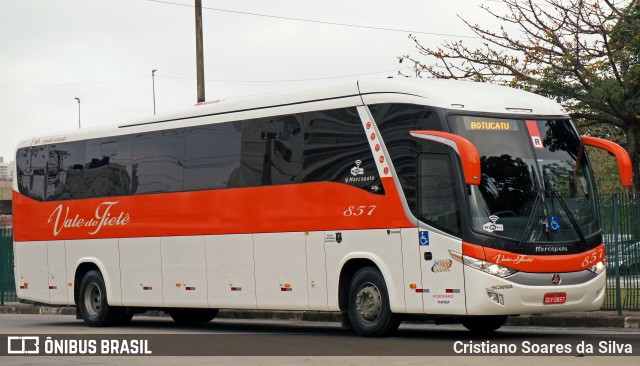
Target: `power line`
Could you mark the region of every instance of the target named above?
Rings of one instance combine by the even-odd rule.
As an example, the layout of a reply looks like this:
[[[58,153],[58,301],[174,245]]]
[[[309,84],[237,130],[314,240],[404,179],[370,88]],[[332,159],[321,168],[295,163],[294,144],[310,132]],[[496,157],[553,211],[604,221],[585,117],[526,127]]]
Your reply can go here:
[[[237,14],[246,15],[269,18],[295,21],[311,23],[330,25],[355,28],[377,30],[384,31],[408,33],[435,36],[457,37],[462,38],[466,38],[481,39],[481,37],[431,32],[418,31],[383,27],[378,27],[345,23],[334,22],[317,20],[300,18],[289,17],[249,12],[207,7],[202,7],[202,9]],[[145,1],[170,5],[189,7],[194,7],[194,5],[182,4],[159,0],[143,0]]]
[[[110,80],[97,81],[85,82],[72,83],[60,84],[54,84],[32,85],[0,85],[0,88],[47,88],[62,87],[73,86],[90,85],[94,85],[101,84],[122,82],[141,79],[143,78],[147,78],[147,76],[141,76],[135,77],[122,79]]]
[[[28,114],[36,113],[51,110],[70,106],[71,104],[69,103],[65,103],[67,104],[63,104],[51,107],[41,109],[32,111],[22,112],[11,114],[5,115],[1,115],[0,118],[6,118],[11,117]]]
[[[153,111],[145,110],[129,109],[116,107],[97,105],[95,104],[83,103],[83,106],[87,106],[99,108],[116,110],[121,111],[129,112],[142,113],[150,113]]]
[[[206,79],[206,81],[213,82],[246,83],[268,83],[291,82],[313,81],[326,80],[345,78],[360,76],[372,75],[398,71],[401,69],[391,69],[393,70],[388,70],[366,73],[324,77],[317,78],[299,79],[265,80],[215,79]],[[121,82],[148,78],[148,76],[139,76],[130,78],[89,82],[84,82],[64,84],[23,85],[0,85],[0,88],[44,88],[57,87],[76,86],[100,84]],[[193,80],[197,80],[194,78],[156,75],[156,77],[170,79]]]
[[[207,79],[204,81],[211,82],[218,82],[241,83],[270,83],[293,82],[318,81],[324,80],[328,80],[361,76],[372,75],[384,73],[395,72],[399,71],[406,68],[402,68],[400,69],[395,69],[375,72],[346,75],[328,77],[297,79],[264,80],[243,80],[221,79]],[[197,79],[193,78],[182,77],[172,76],[165,76],[159,75],[156,77],[168,79],[186,80],[193,81]]]

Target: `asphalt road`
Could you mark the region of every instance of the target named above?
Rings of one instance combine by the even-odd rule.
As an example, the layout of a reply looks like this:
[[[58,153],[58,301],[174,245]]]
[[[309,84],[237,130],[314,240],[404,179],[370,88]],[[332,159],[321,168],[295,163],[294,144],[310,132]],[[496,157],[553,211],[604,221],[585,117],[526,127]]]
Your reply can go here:
[[[0,357],[0,365],[74,365],[78,364],[119,365],[128,364],[160,366],[188,362],[189,364],[274,365],[290,364],[381,365],[418,365],[433,364],[427,360],[439,359],[438,364],[480,365],[485,364],[497,365],[518,362],[523,358],[513,358],[513,354],[522,355],[539,365],[555,365],[567,362],[589,365],[636,363],[640,360],[640,331],[621,329],[506,327],[488,335],[474,335],[457,325],[403,324],[396,336],[385,338],[364,338],[340,329],[337,323],[291,321],[217,320],[207,324],[187,326],[175,324],[169,317],[135,317],[130,327],[90,328],[73,316],[55,315],[22,315],[0,314],[0,354],[7,354],[7,336],[36,335],[40,340],[40,350],[44,350],[45,337],[50,336],[61,348],[71,340],[78,342],[97,341],[97,355],[101,352],[99,344],[105,340],[147,340],[146,348],[152,355],[124,356],[61,356],[64,350],[40,356],[25,355]],[[197,355],[214,355],[217,357],[193,357]]]

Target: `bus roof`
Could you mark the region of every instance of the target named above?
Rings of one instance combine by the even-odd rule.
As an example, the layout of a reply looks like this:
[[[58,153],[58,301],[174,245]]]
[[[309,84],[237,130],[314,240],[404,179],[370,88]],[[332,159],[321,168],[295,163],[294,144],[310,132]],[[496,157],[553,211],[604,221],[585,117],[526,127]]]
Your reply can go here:
[[[430,106],[469,112],[511,114],[539,116],[561,116],[568,117],[567,111],[553,100],[528,92],[503,86],[477,82],[437,79],[393,78],[395,79],[370,79],[330,86],[301,88],[282,92],[277,92],[205,102],[178,112],[148,117],[113,126],[63,132],[46,136],[38,136],[21,142],[18,147],[76,140],[86,138],[93,138],[111,131],[116,135],[128,133],[127,127],[147,125],[156,125],[159,129],[165,123],[197,117],[263,109],[336,99],[375,96],[376,101],[382,101],[387,97],[394,96],[394,102],[398,101],[398,96],[406,96],[409,103],[418,103]]]

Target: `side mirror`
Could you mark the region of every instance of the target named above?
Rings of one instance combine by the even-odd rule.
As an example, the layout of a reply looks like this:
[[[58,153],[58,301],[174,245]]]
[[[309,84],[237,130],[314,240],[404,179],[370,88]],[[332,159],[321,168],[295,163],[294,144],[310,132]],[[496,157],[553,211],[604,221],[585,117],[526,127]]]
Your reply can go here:
[[[602,149],[608,151],[616,157],[621,183],[623,187],[628,187],[633,185],[633,173],[631,160],[626,150],[616,143],[604,139],[582,135],[581,140],[585,145]]]
[[[474,145],[469,140],[457,135],[441,131],[421,130],[410,131],[411,136],[444,144],[454,149],[459,156],[461,160],[466,184],[473,185],[479,185],[481,181],[481,169],[479,153]]]

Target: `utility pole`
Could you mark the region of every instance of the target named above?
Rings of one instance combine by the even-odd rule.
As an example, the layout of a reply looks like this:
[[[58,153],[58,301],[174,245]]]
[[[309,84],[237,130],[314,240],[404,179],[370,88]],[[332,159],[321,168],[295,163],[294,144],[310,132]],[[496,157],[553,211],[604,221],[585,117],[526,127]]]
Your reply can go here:
[[[196,35],[196,53],[197,75],[197,102],[200,103],[205,101],[205,87],[204,72],[203,49],[202,22],[202,0],[195,0],[195,13]]]
[[[81,129],[81,125],[80,112],[80,98],[76,97],[74,98],[77,100],[78,104],[78,121],[79,129]]]
[[[155,73],[157,70],[158,69],[153,69],[152,72],[152,85],[153,103],[153,107],[154,115],[156,115],[156,111],[155,92]]]

